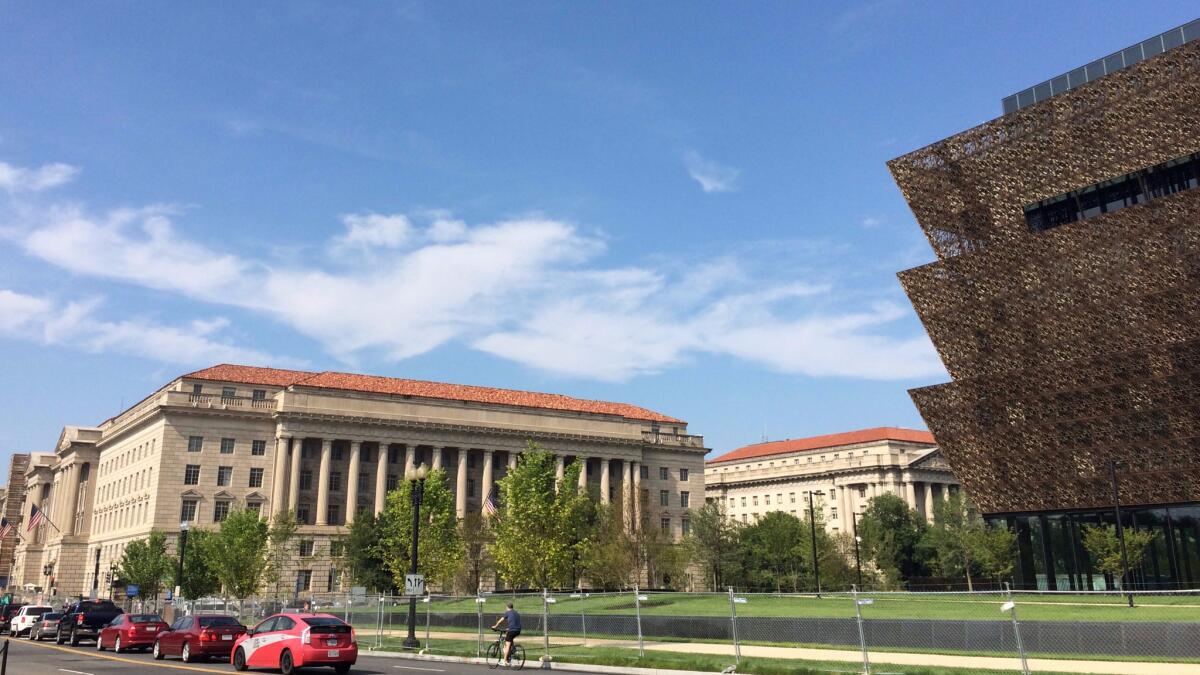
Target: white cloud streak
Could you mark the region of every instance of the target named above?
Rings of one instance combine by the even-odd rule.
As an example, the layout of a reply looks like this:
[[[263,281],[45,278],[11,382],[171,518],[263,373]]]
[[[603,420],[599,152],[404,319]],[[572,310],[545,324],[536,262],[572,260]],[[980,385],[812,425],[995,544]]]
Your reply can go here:
[[[24,192],[39,192],[60,186],[71,181],[78,173],[78,168],[62,163],[47,164],[37,168],[22,168],[0,161],[0,189],[12,194]]]
[[[703,157],[694,150],[689,150],[683,154],[683,163],[688,173],[701,187],[705,193],[729,192],[737,189],[737,180],[741,173],[739,169],[723,165]]]

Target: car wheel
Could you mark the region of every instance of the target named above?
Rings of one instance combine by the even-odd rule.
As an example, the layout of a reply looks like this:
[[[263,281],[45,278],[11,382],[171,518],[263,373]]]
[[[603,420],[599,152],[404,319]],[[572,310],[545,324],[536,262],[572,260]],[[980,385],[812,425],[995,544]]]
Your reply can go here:
[[[79,646],[79,639],[76,628],[73,627],[70,632],[69,643],[72,646]]]
[[[97,651],[104,651],[103,640],[102,635],[98,635],[96,639],[96,647]],[[75,644],[74,642],[71,644]]]
[[[121,653],[122,649],[121,644],[121,639],[119,635],[115,639],[113,650],[116,653]]]
[[[193,659],[190,650],[190,645],[187,641],[182,645],[181,658],[184,662],[191,662]]]
[[[295,672],[293,657],[290,651],[286,650],[282,652],[280,659],[280,668],[282,675],[293,675]]]
[[[56,629],[55,636],[55,643],[59,645],[63,644],[64,641],[61,629]]]
[[[160,643],[157,639],[153,645],[153,658],[157,660],[161,660],[165,657],[162,651]]]
[[[247,668],[246,657],[243,649],[240,647],[235,650],[232,661],[234,669],[238,671],[245,671]]]

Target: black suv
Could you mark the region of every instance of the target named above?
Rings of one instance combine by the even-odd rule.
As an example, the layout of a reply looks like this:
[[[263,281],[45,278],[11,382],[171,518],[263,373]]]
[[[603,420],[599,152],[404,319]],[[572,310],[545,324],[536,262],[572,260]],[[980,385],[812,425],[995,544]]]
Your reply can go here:
[[[1,606],[4,608],[0,612],[0,634],[8,632],[11,619],[15,616],[24,605],[18,604],[9,604]]]

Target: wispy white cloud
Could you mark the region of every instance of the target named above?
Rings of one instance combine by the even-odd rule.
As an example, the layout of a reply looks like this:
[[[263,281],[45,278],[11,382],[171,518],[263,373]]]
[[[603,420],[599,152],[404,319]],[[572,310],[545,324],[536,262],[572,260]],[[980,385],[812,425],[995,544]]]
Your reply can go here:
[[[196,320],[180,326],[170,326],[146,319],[137,318],[120,321],[109,321],[102,318],[101,302],[97,300],[58,303],[46,298],[23,294],[0,288],[0,336],[28,340],[45,345],[65,346],[91,352],[118,353],[172,363],[199,365],[217,362],[236,362],[268,365],[280,363],[281,359],[256,350],[239,347],[219,339],[218,334],[230,323],[225,319]]]
[[[741,173],[739,169],[723,165],[703,157],[696,150],[689,150],[684,153],[683,158],[684,165],[690,176],[700,185],[704,192],[708,193],[733,191],[737,189],[737,180]]]
[[[886,222],[884,218],[876,216],[867,216],[860,218],[859,223],[861,227],[870,229],[878,227],[882,225]]]
[[[491,223],[469,224],[444,211],[348,215],[324,247],[310,247],[285,260],[230,253],[189,238],[176,223],[183,212],[161,204],[95,214],[78,205],[24,206],[11,236],[27,254],[73,274],[128,283],[273,319],[322,344],[332,354],[350,362],[367,353],[400,360],[455,342],[551,373],[615,381],[663,371],[701,355],[731,356],[779,372],[889,380],[944,372],[929,341],[917,330],[896,326],[908,313],[894,305],[856,301],[829,279],[783,274],[750,250],[680,266],[665,257],[659,262],[617,267],[604,265],[605,240],[570,223],[541,216],[512,218]],[[10,323],[48,343],[69,343],[90,349],[133,350],[162,359],[263,360],[266,355],[232,346],[217,339],[226,325],[221,320],[171,328],[142,321],[104,322],[93,306],[76,304],[56,305],[41,298],[9,295],[0,316],[11,314]],[[346,254],[370,253],[359,265],[311,253],[335,248]],[[57,329],[85,325],[89,330]]]
[[[33,192],[38,192],[57,187],[71,181],[78,173],[78,168],[62,163],[56,163],[46,164],[37,168],[27,168],[19,167],[0,161],[0,188],[10,193]]]

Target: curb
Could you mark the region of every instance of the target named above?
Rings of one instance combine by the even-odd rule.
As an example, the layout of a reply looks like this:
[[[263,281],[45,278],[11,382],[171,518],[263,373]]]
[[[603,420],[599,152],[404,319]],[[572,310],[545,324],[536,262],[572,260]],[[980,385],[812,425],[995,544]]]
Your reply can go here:
[[[556,670],[601,673],[612,675],[712,675],[714,671],[697,671],[584,664],[553,661],[549,662],[532,661],[535,665],[527,666],[526,670]],[[466,657],[442,655],[418,654],[384,651],[367,651],[367,655],[381,657],[424,661],[486,665],[486,659],[477,657]]]

